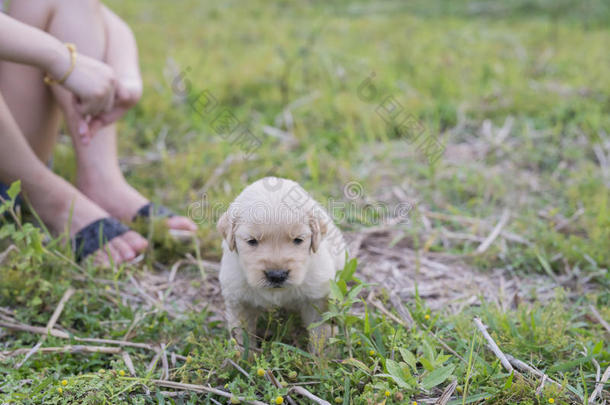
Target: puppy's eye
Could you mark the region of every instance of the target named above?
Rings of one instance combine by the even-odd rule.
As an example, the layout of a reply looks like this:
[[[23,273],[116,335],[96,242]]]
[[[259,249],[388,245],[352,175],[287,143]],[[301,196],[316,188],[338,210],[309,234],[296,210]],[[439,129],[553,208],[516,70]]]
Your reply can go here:
[[[254,239],[251,239],[247,240],[248,245],[253,246],[257,246],[258,244],[258,240]]]
[[[295,245],[299,245],[303,243],[305,241],[301,238],[295,238],[293,241],[293,242]]]

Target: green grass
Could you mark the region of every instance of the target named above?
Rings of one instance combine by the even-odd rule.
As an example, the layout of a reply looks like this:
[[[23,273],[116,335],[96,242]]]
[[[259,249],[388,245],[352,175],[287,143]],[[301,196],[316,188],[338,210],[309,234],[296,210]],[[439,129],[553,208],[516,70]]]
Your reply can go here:
[[[450,403],[536,404],[585,403],[595,386],[597,363],[603,372],[610,364],[607,332],[591,318],[589,305],[594,305],[606,320],[610,319],[610,173],[603,174],[595,149],[610,153],[610,53],[610,9],[606,1],[474,1],[283,2],[111,1],[107,3],[133,27],[139,43],[146,94],[120,125],[120,148],[127,180],[149,197],[184,213],[204,196],[210,204],[227,205],[245,185],[269,173],[295,179],[319,199],[345,201],[344,185],[357,180],[369,201],[397,204],[396,197],[388,197],[389,187],[399,187],[414,204],[445,215],[444,219],[430,218],[432,230],[425,228],[415,208],[405,233],[410,249],[456,255],[483,272],[502,267],[516,276],[564,277],[591,278],[585,293],[573,279],[555,291],[553,300],[536,303],[524,299],[505,310],[490,301],[455,313],[431,310],[423,299],[403,303],[415,322],[407,327],[348,293],[359,287],[362,299],[373,288],[347,276],[337,283],[329,314],[339,329],[325,356],[312,358],[295,329],[296,319],[285,323],[265,319],[260,326],[268,332],[260,353],[249,359],[240,357],[211,304],[209,310],[192,310],[177,318],[163,311],[151,311],[118,299],[130,276],[159,271],[154,262],[170,266],[188,253],[216,261],[220,254],[220,237],[215,230],[216,215],[207,215],[200,221],[199,248],[174,246],[155,229],[159,244],[142,265],[113,272],[89,266],[77,268],[53,252],[67,252],[59,239],[42,247],[39,231],[29,226],[5,225],[0,231],[0,251],[13,244],[19,248],[0,263],[0,306],[10,308],[16,321],[43,327],[68,285],[77,288],[57,323],[75,336],[120,339],[128,332],[132,342],[166,343],[169,350],[187,358],[170,365],[170,380],[215,387],[237,395],[270,403],[296,383],[327,400],[351,404],[406,403],[438,396],[455,379],[458,384]],[[154,352],[127,347],[139,378],[118,375],[126,367],[120,354],[36,354],[20,369],[13,368],[24,355],[0,360],[0,401],[20,403],[213,403],[222,397],[192,392],[173,398],[150,381],[160,377],[162,366],[147,374]],[[425,129],[446,145],[445,154],[434,163],[380,118],[375,109],[387,96],[393,96]],[[206,89],[263,143],[250,158],[243,158],[238,146],[216,134],[212,123],[217,112],[200,115],[191,104]],[[530,243],[494,243],[483,255],[472,255],[479,244],[462,238],[448,243],[438,236],[442,227],[454,232],[487,236],[475,225],[447,217],[483,218],[493,224],[506,207],[512,214],[506,229]],[[472,322],[478,315],[502,350],[538,368],[563,385],[561,389],[547,382],[538,395],[539,379],[528,374],[511,376],[493,355]],[[0,351],[34,346],[41,336],[1,330]],[[56,150],[55,169],[66,178],[74,179],[71,147],[63,140]],[[209,271],[190,263],[179,270],[190,277],[194,288],[205,288]],[[370,224],[354,215],[339,224],[344,230],[356,232]],[[288,142],[262,132],[265,124],[292,133]],[[374,93],[363,99],[361,85],[374,71]],[[256,371],[270,369],[282,384],[279,389]],[[513,124],[504,140],[494,138],[510,116]],[[62,346],[70,342],[49,336],[43,346]],[[291,122],[282,113],[291,103]],[[380,296],[383,306],[393,308],[387,297]],[[178,91],[188,81],[190,91]],[[226,359],[242,367],[247,377]]]

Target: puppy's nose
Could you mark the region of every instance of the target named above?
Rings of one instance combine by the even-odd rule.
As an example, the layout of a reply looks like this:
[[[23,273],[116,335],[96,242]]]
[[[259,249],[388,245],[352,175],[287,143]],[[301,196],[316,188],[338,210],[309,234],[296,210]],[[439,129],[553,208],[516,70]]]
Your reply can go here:
[[[267,280],[274,284],[281,284],[287,280],[289,272],[286,270],[268,270],[264,272],[267,279]]]

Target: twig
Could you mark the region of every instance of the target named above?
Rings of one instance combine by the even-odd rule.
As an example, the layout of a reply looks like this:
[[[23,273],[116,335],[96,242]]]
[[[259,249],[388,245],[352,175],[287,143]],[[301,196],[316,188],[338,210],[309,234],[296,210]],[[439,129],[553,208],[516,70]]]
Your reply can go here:
[[[62,297],[50,319],[47,324],[46,328],[48,332],[49,331],[54,328],[55,325],[64,308],[65,304],[74,293],[76,291],[70,286],[65,292]]]
[[[32,348],[30,350],[22,360],[22,361],[16,364],[14,368],[18,369],[33,355],[38,351],[46,339],[50,332],[54,327],[59,317],[63,311],[65,304],[74,293],[76,291],[70,286],[64,293],[53,313],[46,326],[46,334],[42,335],[38,343]]]
[[[2,313],[8,316],[13,317],[14,315],[13,311],[8,308],[2,307],[0,307],[0,313]]]
[[[168,281],[169,283],[173,283],[174,280],[176,275],[179,268],[184,262],[183,258],[182,260],[178,260],[177,262],[172,265],[170,273],[168,277]]]
[[[536,395],[538,396],[541,395],[542,392],[544,388],[545,384],[546,381],[548,377],[545,375],[543,375],[541,382],[539,386],[536,391]]]
[[[161,358],[163,370],[161,378],[162,380],[166,380],[170,378],[169,371],[169,367],[167,358],[166,347],[164,343],[161,343],[160,347],[161,353]]]
[[[156,355],[153,358],[149,364],[147,368],[146,373],[148,375],[154,371],[157,365],[161,355],[161,351],[157,349],[156,351]]]
[[[5,259],[11,251],[19,251],[19,249],[14,245],[10,245],[6,250],[1,253],[0,254],[0,264],[2,264]]]
[[[603,319],[597,310],[593,305],[589,305],[589,308],[592,314],[597,321],[599,323],[605,328],[608,333],[610,333],[610,324]]]
[[[561,385],[539,370],[516,358],[509,354],[505,354],[506,357],[514,367],[524,372],[528,372],[540,378],[546,378],[546,382],[547,381],[561,388]]]
[[[493,352],[500,360],[502,364],[510,373],[515,371],[511,364],[504,354],[500,349],[492,338],[487,331],[486,327],[479,318],[475,317],[474,320],[475,324],[484,337],[487,341],[490,348]]]
[[[237,369],[240,372],[244,375],[245,375],[247,379],[250,379],[250,377],[249,373],[245,371],[245,370],[232,360],[231,359],[227,359],[227,362]]]
[[[8,329],[45,335],[48,334],[54,337],[66,339],[70,339],[71,337],[68,333],[55,329],[48,330],[44,327],[30,326],[30,325],[14,323],[10,322],[0,321],[0,326]],[[109,344],[154,350],[154,348],[150,344],[116,340],[92,338],[83,338],[72,336],[72,339],[82,342],[106,344]]]
[[[130,347],[144,349],[157,352],[157,349],[152,344],[109,339],[93,338],[83,338],[69,335],[68,333],[55,329],[51,329],[48,334],[55,337],[65,339],[71,339],[80,342],[115,345],[122,347]],[[39,327],[3,321],[0,320],[0,326],[8,329],[32,333],[46,335],[47,333],[47,329],[43,327]],[[187,357],[176,354],[176,358],[185,361]]]
[[[510,213],[506,208],[502,214],[501,218],[487,238],[479,245],[474,254],[480,254],[484,252],[488,249],[498,236],[508,221],[510,217]]]
[[[413,327],[415,323],[409,309],[404,306],[400,300],[395,294],[390,294],[390,301],[395,310],[405,323],[406,322],[409,327]]]
[[[178,318],[178,315],[173,311],[168,308],[161,302],[150,296],[138,283],[132,275],[129,275],[129,279],[136,290],[148,303],[160,310],[166,312],[170,316],[174,318]]]
[[[610,365],[605,371],[602,376],[601,380],[599,380],[596,384],[595,388],[591,395],[589,399],[588,404],[594,404],[594,402],[596,398],[601,392],[605,383],[607,382],[610,377]]]
[[[93,338],[86,338],[74,337],[74,340],[85,342],[94,343],[110,344],[129,347],[140,348],[151,350],[155,350],[154,349],[151,344],[126,341],[109,339]]]
[[[394,321],[407,329],[410,329],[409,325],[405,322],[397,317],[385,308],[378,300],[374,299],[369,301],[371,302],[370,303],[382,312],[387,316]]]
[[[322,399],[313,394],[303,387],[301,386],[294,386],[288,391],[290,392],[294,392],[309,399],[314,402],[320,405],[329,405],[331,404],[327,401]]]
[[[585,213],[585,210],[581,207],[569,218],[558,221],[554,228],[557,232],[558,231],[564,228],[577,219]]]
[[[457,380],[455,380],[448,386],[447,386],[440,398],[435,402],[435,405],[446,405],[449,400],[451,397],[457,386]]]
[[[183,396],[188,394],[190,392],[188,391],[160,391],[161,394],[165,397],[169,397],[173,398]]]
[[[169,388],[180,389],[189,391],[198,392],[210,393],[227,398],[235,397],[231,393],[210,387],[199,385],[180,383],[171,381],[157,380],[149,380],[153,383],[158,386]],[[239,401],[250,404],[255,405],[267,405],[266,403],[256,400],[249,400],[244,397],[236,397]],[[324,403],[328,404],[327,402]]]
[[[136,375],[135,367],[134,366],[130,356],[128,352],[126,351],[122,351],[122,356],[125,364],[127,368],[131,375],[135,377]]]
[[[30,325],[11,323],[13,322],[0,321],[0,326],[8,329],[40,334],[44,335],[47,334],[47,329],[43,327],[30,326]],[[55,337],[69,339],[70,337],[68,333],[54,329],[48,331],[50,335]]]
[[[65,345],[67,346],[55,347],[49,347],[39,348],[36,352],[43,353],[93,353],[116,354],[120,353],[121,349],[117,347],[94,346],[78,345]],[[31,352],[32,348],[21,348],[10,351],[1,352],[3,356],[10,357],[16,356],[22,354]]]

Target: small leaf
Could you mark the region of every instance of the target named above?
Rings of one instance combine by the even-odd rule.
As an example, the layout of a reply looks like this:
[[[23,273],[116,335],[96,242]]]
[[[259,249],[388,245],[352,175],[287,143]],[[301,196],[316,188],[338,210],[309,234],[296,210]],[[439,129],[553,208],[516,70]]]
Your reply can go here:
[[[424,367],[427,371],[433,371],[435,368],[433,364],[426,358],[425,357],[421,357],[420,356],[419,361]]]
[[[365,311],[364,328],[364,332],[365,334],[370,336],[371,330],[368,308],[365,302]]]
[[[343,403],[348,404],[350,403],[350,390],[351,382],[349,376],[346,376],[344,382],[344,392]]]
[[[349,299],[353,299],[360,293],[364,286],[363,285],[359,285],[355,287],[349,292],[348,297]]]
[[[10,198],[11,200],[15,200],[21,189],[21,182],[22,181],[18,180],[14,182],[13,182],[9,188],[6,192],[6,193]]]
[[[424,339],[422,343],[422,347],[424,358],[434,364],[434,362],[436,358],[436,354],[434,350],[427,340]]]
[[[341,301],[343,300],[344,296],[340,289],[335,282],[331,281],[330,283],[331,297],[336,300]]]
[[[357,359],[353,358],[349,358],[347,359],[342,361],[343,364],[346,364],[354,366],[360,369],[368,374],[371,374],[371,371],[369,367],[361,361]]]
[[[417,360],[413,353],[406,349],[402,348],[399,349],[399,350],[403,359],[411,368],[415,373],[417,370],[416,366],[417,362]]]
[[[354,259],[349,260],[345,265],[344,269],[340,272],[340,280],[346,282],[351,280],[356,270],[357,266],[357,261],[354,257]]]
[[[603,342],[601,339],[594,347],[592,351],[593,354],[595,355],[600,354],[603,348]]]
[[[427,390],[428,390],[444,382],[452,373],[456,366],[453,365],[438,368],[433,371],[425,377],[423,378],[422,383],[422,387]]]
[[[396,383],[398,385],[402,388],[410,388],[409,384],[404,380],[404,374],[399,364],[391,359],[386,359],[386,368],[391,377]]]
[[[536,255],[538,260],[542,267],[549,276],[554,277],[555,277],[555,275],[548,261],[536,250]]]
[[[340,280],[336,283],[340,290],[341,290],[342,294],[346,294],[347,292],[347,285],[345,281],[344,280]]]
[[[511,373],[504,386],[504,390],[507,390],[511,388],[513,383],[514,372],[515,371],[511,372]]]

